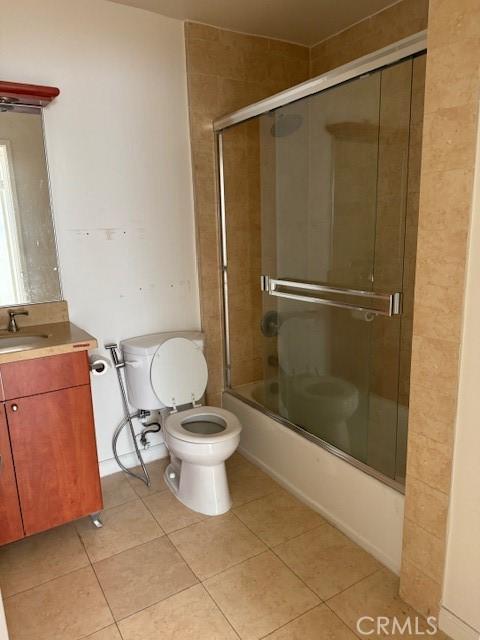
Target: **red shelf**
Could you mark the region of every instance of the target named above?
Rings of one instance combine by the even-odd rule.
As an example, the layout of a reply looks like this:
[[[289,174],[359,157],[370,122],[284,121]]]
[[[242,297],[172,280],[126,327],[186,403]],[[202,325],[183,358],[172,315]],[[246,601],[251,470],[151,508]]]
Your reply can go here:
[[[25,84],[5,81],[0,81],[0,97],[11,98],[19,102],[39,106],[46,106],[60,94],[60,90],[55,87]]]

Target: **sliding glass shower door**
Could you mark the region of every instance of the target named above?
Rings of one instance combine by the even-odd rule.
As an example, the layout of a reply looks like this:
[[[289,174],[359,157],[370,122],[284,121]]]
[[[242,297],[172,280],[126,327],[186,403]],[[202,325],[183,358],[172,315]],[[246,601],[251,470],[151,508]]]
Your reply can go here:
[[[222,132],[229,356],[229,387],[238,394],[255,403],[320,444],[400,484],[404,474],[404,443],[408,402],[401,390],[408,386],[408,361],[402,365],[402,352],[409,352],[411,329],[412,266],[405,264],[406,231],[416,225],[414,212],[408,215],[412,82],[419,62],[410,59],[293,103],[230,128]]]

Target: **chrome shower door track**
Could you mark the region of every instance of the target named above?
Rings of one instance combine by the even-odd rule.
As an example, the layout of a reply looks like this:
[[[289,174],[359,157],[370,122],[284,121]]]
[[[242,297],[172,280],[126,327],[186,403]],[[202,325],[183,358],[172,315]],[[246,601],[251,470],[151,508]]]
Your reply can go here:
[[[395,63],[401,60],[420,53],[427,49],[427,31],[424,30],[403,39],[393,44],[311,79],[219,118],[213,121],[213,128],[215,132],[220,132],[224,129],[250,119],[309,96],[323,91]]]
[[[246,397],[230,388],[225,390],[224,393],[228,394],[273,420],[295,432],[306,439],[314,443],[330,453],[342,459],[349,464],[402,494],[405,494],[405,486],[398,481],[387,476],[317,436],[309,432],[298,425],[279,415],[251,399]]]

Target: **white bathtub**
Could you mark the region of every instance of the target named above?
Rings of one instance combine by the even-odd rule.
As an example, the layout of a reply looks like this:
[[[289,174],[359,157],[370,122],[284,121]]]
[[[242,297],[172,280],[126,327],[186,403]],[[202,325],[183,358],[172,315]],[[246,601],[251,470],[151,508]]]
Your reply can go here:
[[[399,574],[401,561],[404,498],[402,494],[333,454],[226,391],[223,395],[223,406],[238,416],[243,426],[240,447],[240,451],[273,477],[301,500],[308,504],[393,571]],[[263,385],[255,384],[242,386],[242,394],[257,402],[262,401]],[[275,411],[274,397],[272,396],[270,409]]]

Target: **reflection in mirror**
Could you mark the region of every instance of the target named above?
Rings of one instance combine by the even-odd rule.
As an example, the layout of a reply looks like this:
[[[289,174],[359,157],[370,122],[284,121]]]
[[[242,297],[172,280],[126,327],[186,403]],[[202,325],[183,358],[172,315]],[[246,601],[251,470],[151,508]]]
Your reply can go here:
[[[41,109],[28,109],[23,112],[0,106],[0,306],[56,301],[61,299],[61,289],[58,270],[55,236],[50,203],[49,184],[44,144]]]

